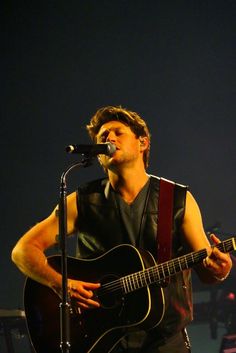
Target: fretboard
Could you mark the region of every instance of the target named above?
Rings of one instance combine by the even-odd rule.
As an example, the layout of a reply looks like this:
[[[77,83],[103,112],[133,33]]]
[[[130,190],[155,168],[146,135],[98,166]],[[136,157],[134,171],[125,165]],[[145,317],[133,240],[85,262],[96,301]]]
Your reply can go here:
[[[123,277],[119,279],[120,283],[125,294],[147,286],[153,283],[158,282],[162,282],[167,278],[174,275],[179,272],[189,269],[203,261],[207,256],[207,249],[203,249],[198,251],[189,253],[180,257],[170,260],[161,264],[156,265],[146,269]],[[234,237],[220,243],[216,246],[219,250],[225,253],[229,252],[232,250],[236,250],[236,238]]]

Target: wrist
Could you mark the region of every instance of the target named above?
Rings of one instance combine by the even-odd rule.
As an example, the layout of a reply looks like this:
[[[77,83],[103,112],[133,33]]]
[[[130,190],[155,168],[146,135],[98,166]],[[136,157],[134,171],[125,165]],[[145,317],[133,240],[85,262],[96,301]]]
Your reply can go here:
[[[61,296],[62,292],[62,279],[60,274],[56,273],[53,277],[51,282],[49,282],[49,286],[54,292],[60,296]]]

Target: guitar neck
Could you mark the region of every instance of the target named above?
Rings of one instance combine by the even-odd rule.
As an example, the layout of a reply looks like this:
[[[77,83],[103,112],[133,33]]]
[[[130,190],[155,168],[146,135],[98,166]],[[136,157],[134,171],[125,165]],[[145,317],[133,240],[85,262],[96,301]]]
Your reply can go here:
[[[207,249],[203,249],[198,251],[189,253],[185,255],[151,267],[141,271],[120,278],[121,283],[125,294],[133,291],[147,286],[153,283],[160,282],[160,283],[169,277],[174,275],[179,272],[189,269],[198,264],[202,262],[207,256]],[[236,236],[220,243],[215,246],[222,252],[226,253],[232,250],[236,250]]]

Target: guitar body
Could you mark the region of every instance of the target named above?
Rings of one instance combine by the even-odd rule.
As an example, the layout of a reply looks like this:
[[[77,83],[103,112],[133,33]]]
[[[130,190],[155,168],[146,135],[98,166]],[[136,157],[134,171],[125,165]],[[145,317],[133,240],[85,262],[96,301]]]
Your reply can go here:
[[[68,257],[68,278],[76,279],[89,282],[101,282],[102,286],[112,283],[111,290],[104,295],[100,295],[98,290],[98,297],[102,305],[97,309],[85,310],[81,312],[72,300],[71,307],[70,320],[71,346],[70,353],[106,353],[111,351],[121,338],[131,332],[141,329],[149,329],[159,324],[164,314],[164,302],[163,291],[159,284],[154,284],[126,293],[117,284],[120,278],[156,265],[155,260],[149,252],[139,250],[130,245],[121,245],[116,247],[99,257],[91,260],[84,260]],[[59,307],[61,300],[51,289],[27,277],[25,286],[24,297],[25,311],[30,338],[37,353],[60,353],[60,311]],[[59,272],[61,256],[53,256],[48,258],[49,264]]]

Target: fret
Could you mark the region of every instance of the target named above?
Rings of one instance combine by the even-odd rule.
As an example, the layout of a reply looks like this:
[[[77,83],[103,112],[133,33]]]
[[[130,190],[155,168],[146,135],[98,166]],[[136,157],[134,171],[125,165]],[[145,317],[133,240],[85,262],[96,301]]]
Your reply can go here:
[[[130,292],[129,282],[128,277],[127,275],[126,277],[126,281],[127,289],[127,293]]]
[[[166,270],[166,263],[162,263],[163,274],[163,278],[161,279],[165,279],[168,275],[167,271]]]
[[[194,262],[194,254],[192,252],[190,255],[192,260],[192,265]]]
[[[127,293],[126,282],[125,281],[125,277],[124,277],[122,278],[121,278],[123,286],[124,292],[125,293]]]
[[[227,252],[228,252],[232,250],[236,250],[236,246],[235,237],[234,237],[217,244],[216,246],[218,249],[226,253]]]
[[[139,274],[140,279],[141,287],[144,287],[143,278],[143,272],[140,272],[140,276]]]
[[[135,278],[135,274],[134,272],[131,276],[132,286],[133,284],[133,290],[136,290],[136,283]]]
[[[135,289],[138,289],[139,287],[138,277],[138,273],[133,274],[135,275],[136,280],[135,284],[136,282],[136,285]]]
[[[132,274],[128,276],[127,275],[127,279],[129,284],[129,290],[130,292],[134,291],[132,279],[133,279],[133,275]]]
[[[180,270],[178,260],[176,259],[174,259],[173,262],[175,270],[175,274],[176,273]]]
[[[228,247],[227,248],[227,252],[228,252],[232,249],[234,249],[234,246],[233,239],[231,239],[227,241]]]
[[[148,285],[145,273],[143,270],[143,277],[145,286],[147,286]]]
[[[226,253],[227,251],[226,243],[224,241],[222,244],[224,252]]]
[[[159,264],[153,271],[155,280],[156,282],[160,282],[160,279],[161,281],[159,270],[158,272]]]
[[[130,292],[132,290],[130,278],[132,276],[126,276],[126,279],[128,287],[128,292]]]
[[[172,275],[175,274],[175,269],[173,261],[169,261],[170,274]]]
[[[138,274],[136,272],[136,288],[138,289],[140,286],[138,279]]]
[[[157,270],[157,267],[156,266],[152,268],[152,273],[153,283],[156,282],[160,281],[159,280],[159,274]]]
[[[129,285],[128,280],[126,275],[125,279],[126,289],[126,293],[130,292],[129,291]]]
[[[233,250],[236,250],[236,244],[235,237],[233,238],[232,239]]]
[[[186,269],[188,269],[188,265],[187,256],[184,256],[185,266]]]
[[[133,275],[132,274],[128,277],[130,285],[130,290],[133,291],[134,287],[132,286],[133,282],[132,284],[133,280]]]
[[[180,258],[181,266],[182,270],[185,270],[186,268],[186,261],[185,256],[183,256]]]
[[[159,267],[161,268],[162,274],[161,276],[160,274],[160,279],[164,279],[165,278],[165,274],[163,266],[163,264],[160,264]]]
[[[169,267],[169,263],[167,261],[166,265],[169,277],[171,275]]]
[[[136,288],[136,282],[135,278],[136,274],[134,272],[132,276],[133,285],[134,291]]]
[[[140,288],[141,286],[140,273],[141,272],[137,272],[136,275],[137,287]]]
[[[207,249],[203,249],[196,252],[192,252],[188,254],[179,257],[160,264],[156,264],[156,265],[138,272],[125,276],[120,279],[120,286],[123,290],[125,294],[147,286],[152,283],[158,282],[161,283],[161,281],[177,273],[190,268],[199,263],[205,258],[207,257]],[[214,246],[225,253],[231,250],[236,250],[236,238],[234,237],[224,241]]]
[[[150,275],[150,270],[151,269],[147,270],[148,280],[149,278],[149,284],[152,283]]]
[[[181,262],[181,258],[178,258],[178,261],[181,272],[182,271]]]

